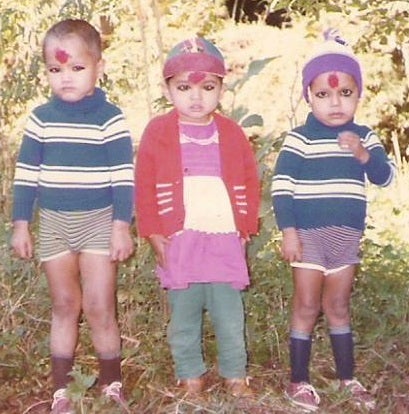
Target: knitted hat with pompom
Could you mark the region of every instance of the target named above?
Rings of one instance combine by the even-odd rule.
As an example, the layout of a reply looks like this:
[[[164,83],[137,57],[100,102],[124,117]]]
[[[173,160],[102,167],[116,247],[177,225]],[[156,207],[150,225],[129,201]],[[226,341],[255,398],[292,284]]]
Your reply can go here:
[[[217,47],[209,41],[203,38],[198,37],[180,42],[170,51],[166,59],[163,71],[163,75],[165,79],[172,77],[181,72],[204,72],[213,74],[223,78],[226,74],[226,71],[223,56]]]
[[[302,77],[303,95],[306,101],[309,102],[308,89],[311,84],[316,77],[324,73],[331,72],[342,72],[348,74],[353,77],[357,86],[359,97],[362,95],[362,79],[361,68],[358,60],[352,50],[342,38],[338,34],[337,30],[329,29],[324,34],[325,42],[315,49],[312,55],[305,64],[302,71]]]

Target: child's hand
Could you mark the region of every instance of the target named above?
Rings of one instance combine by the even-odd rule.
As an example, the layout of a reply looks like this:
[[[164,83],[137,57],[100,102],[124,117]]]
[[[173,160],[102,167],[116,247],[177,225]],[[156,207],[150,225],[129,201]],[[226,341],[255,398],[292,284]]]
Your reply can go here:
[[[281,254],[284,260],[291,262],[296,262],[302,260],[302,247],[300,242],[295,228],[287,228],[283,230],[283,236],[281,248]]]
[[[29,229],[29,224],[27,221],[20,220],[13,222],[13,231],[11,239],[11,246],[16,254],[23,259],[28,259],[32,258],[33,252],[33,245],[31,235]]]
[[[358,135],[352,132],[348,131],[343,131],[338,136],[338,143],[340,148],[351,151],[354,156],[359,162],[363,164],[368,161],[370,156],[368,151],[364,148]]]
[[[158,263],[162,268],[166,268],[165,249],[166,245],[170,243],[170,240],[166,237],[160,234],[153,234],[149,236],[149,240],[155,252]]]
[[[129,229],[130,227],[128,223],[123,221],[118,220],[114,220],[112,226],[112,230],[110,246],[110,257],[112,261],[122,261],[128,258],[132,254],[134,249],[133,242]]]

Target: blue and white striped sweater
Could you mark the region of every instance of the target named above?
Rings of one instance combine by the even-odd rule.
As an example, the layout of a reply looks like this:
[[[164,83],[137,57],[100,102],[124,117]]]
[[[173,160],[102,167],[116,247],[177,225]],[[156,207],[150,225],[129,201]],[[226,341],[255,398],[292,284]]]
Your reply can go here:
[[[97,89],[94,94],[76,103],[68,103],[54,97],[47,103],[36,108],[28,119],[16,167],[14,187],[13,220],[31,220],[35,199],[39,206],[53,210],[72,211],[84,211],[101,208],[112,205],[114,210],[113,218],[130,222],[133,211],[133,154],[131,138],[122,113],[120,109],[107,101],[103,90]]]
[[[273,206],[277,222],[280,229],[291,227],[300,228],[315,228],[332,225],[343,225],[362,230],[364,229],[366,212],[366,180],[380,186],[386,186],[392,181],[394,174],[393,163],[389,160],[377,135],[367,127],[358,125],[352,122],[341,127],[327,127],[320,122],[310,113],[304,126],[295,129],[287,135],[277,160],[272,185]],[[364,165],[354,158],[351,152],[340,148],[336,138],[341,131],[352,131],[360,136],[363,144],[370,154],[370,160]]]

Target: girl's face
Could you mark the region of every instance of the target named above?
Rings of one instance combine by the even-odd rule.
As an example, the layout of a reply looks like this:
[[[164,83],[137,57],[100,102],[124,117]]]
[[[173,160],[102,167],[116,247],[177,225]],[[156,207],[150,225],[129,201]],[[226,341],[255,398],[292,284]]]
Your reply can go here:
[[[316,77],[310,85],[310,102],[312,111],[316,118],[325,125],[332,127],[342,126],[353,119],[359,100],[358,88],[353,77],[348,74],[341,72],[327,72]]]
[[[205,123],[209,121],[213,112],[216,108],[223,94],[224,89],[222,79],[215,75],[202,72],[182,72],[168,80],[164,88],[164,94],[169,101],[173,104],[179,113],[179,119],[184,122],[201,123]]]
[[[104,63],[102,59],[97,59],[86,46],[81,38],[75,35],[71,35],[61,39],[55,38],[48,39],[46,44],[44,53],[48,79],[52,92],[61,99],[68,102],[76,102],[85,97],[93,94],[97,80],[103,75]]]

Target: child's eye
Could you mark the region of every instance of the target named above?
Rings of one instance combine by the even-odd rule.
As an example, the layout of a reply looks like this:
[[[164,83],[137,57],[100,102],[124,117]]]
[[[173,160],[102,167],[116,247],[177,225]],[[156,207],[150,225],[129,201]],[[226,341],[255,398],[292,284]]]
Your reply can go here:
[[[350,89],[346,88],[341,90],[341,95],[345,97],[348,97],[352,95],[353,91]]]
[[[215,89],[215,86],[211,84],[207,84],[209,85],[204,85],[203,89],[207,91],[211,91]]]
[[[49,69],[48,67],[48,72],[55,74],[53,73],[58,73],[60,72],[60,68],[56,67],[50,67]]]
[[[80,65],[74,65],[76,66],[72,66],[74,67],[72,68],[74,72],[78,72],[84,70],[85,68],[84,66]]]
[[[180,91],[186,91],[190,89],[189,85],[185,84],[182,84],[178,85],[177,89]]]
[[[316,93],[315,96],[319,98],[324,98],[328,96],[328,93],[324,91],[320,91]]]

